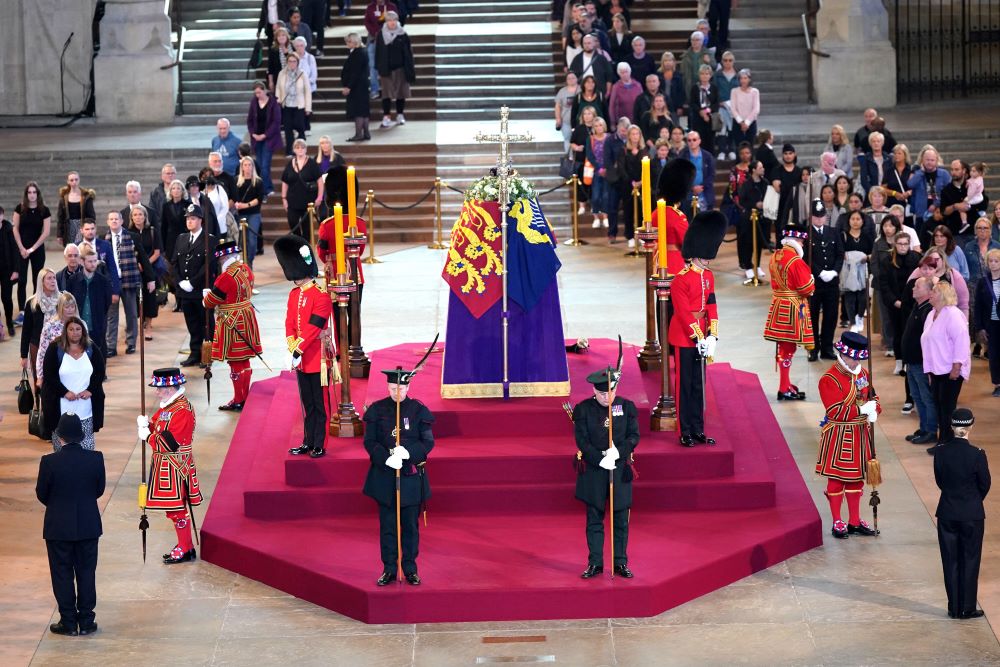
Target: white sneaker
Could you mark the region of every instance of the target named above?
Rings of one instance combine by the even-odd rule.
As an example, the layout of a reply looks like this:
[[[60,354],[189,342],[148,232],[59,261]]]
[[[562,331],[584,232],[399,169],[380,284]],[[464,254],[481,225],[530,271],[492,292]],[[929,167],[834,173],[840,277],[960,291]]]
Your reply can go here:
[[[860,333],[862,330],[861,326],[857,324],[853,324],[850,328],[850,332],[856,333]]]
[[[903,364],[902,360],[897,359],[895,363],[894,372],[895,375],[899,375],[903,370]]]
[[[717,157],[717,160],[722,161],[722,160],[726,160],[726,153],[724,152],[720,152]]]
[[[601,227],[601,222],[600,220],[596,215],[593,221],[592,226],[595,230]]]
[[[585,214],[585,205],[581,203],[578,207],[577,215],[581,215]]]
[[[602,225],[605,229],[609,227],[609,223],[608,216],[604,214],[601,221]]]
[[[745,278],[748,280],[752,280],[754,276],[754,272],[753,269],[747,269],[745,272]]]
[[[888,357],[894,357],[894,351],[891,349],[889,349],[885,351],[885,356]]]
[[[406,124],[406,120],[404,114],[401,113],[397,115],[397,123],[400,125],[404,125]]]
[[[634,249],[636,247],[636,243],[634,238],[630,239],[628,239],[627,247],[630,249]]]
[[[729,152],[728,157],[729,160],[735,161],[737,157],[735,153],[735,152],[730,151],[732,152]]]
[[[390,117],[387,115],[385,115],[382,120],[381,124],[379,125],[383,128],[387,128],[391,126],[392,124]]]
[[[767,275],[765,271],[760,267],[758,267],[757,270],[757,274],[759,279],[763,279],[767,277]]]

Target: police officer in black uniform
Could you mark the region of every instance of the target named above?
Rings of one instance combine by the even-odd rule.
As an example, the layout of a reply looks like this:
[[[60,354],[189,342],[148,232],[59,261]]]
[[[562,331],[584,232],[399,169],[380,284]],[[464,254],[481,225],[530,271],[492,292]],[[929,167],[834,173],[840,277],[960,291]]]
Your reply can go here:
[[[609,492],[609,471],[613,471],[614,479],[614,574],[629,579],[634,575],[627,565],[627,553],[629,508],[632,502],[632,481],[631,456],[640,439],[636,406],[632,401],[616,396],[618,370],[605,369],[588,376],[587,380],[594,385],[594,395],[576,405],[573,415],[579,472],[576,485],[576,498],[586,503],[586,536],[589,553],[587,569],[581,574],[582,578],[589,579],[603,572],[604,520]],[[608,447],[608,403],[610,399],[611,409],[613,447]]]
[[[811,205],[811,223],[808,230],[810,245],[806,252],[806,260],[810,265],[816,287],[814,293],[810,298],[810,306],[813,330],[817,340],[816,347],[809,353],[808,360],[814,362],[821,358],[831,360],[837,359],[833,346],[839,299],[839,275],[844,261],[844,247],[842,234],[833,227],[826,224],[826,211],[821,199],[814,199]]]
[[[983,611],[976,608],[978,581],[984,532],[985,515],[983,501],[990,490],[991,480],[985,451],[970,444],[968,435],[975,418],[971,410],[960,408],[953,412],[951,422],[955,435],[952,440],[934,448],[934,468],[935,480],[942,493],[936,510],[938,538],[943,567],[949,617],[962,619],[983,617]]]
[[[419,517],[421,506],[430,496],[430,489],[425,470],[426,459],[434,444],[431,427],[435,417],[424,404],[407,396],[410,382],[416,371],[406,371],[399,367],[393,370],[382,370],[387,377],[389,396],[372,404],[364,415],[365,428],[364,445],[370,457],[371,465],[363,489],[364,494],[378,502],[380,529],[380,548],[383,571],[376,584],[383,587],[397,578],[396,494],[395,487],[396,470],[401,472],[401,498],[402,568],[406,581],[412,585],[420,585],[416,562],[419,539]],[[395,436],[397,400],[399,404],[400,439],[397,447]]]
[[[211,285],[214,278],[211,274],[214,261],[206,262],[206,253],[214,251],[218,240],[210,234],[206,240],[204,235],[207,231],[203,228],[204,214],[202,208],[196,204],[190,204],[186,212],[186,231],[178,235],[171,260],[177,287],[176,298],[184,315],[186,326],[190,336],[190,355],[180,364],[185,367],[199,364],[201,360],[201,347],[206,335],[206,328],[209,334],[214,331],[214,317],[211,309],[208,315],[209,321],[206,327],[206,312],[203,303],[203,290]]]

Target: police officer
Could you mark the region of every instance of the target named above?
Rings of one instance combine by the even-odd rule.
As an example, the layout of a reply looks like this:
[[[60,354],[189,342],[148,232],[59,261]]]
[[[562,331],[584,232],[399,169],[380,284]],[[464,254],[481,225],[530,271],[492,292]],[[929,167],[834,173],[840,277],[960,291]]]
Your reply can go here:
[[[816,285],[814,293],[810,298],[810,308],[814,335],[818,337],[818,344],[809,354],[809,361],[814,362],[821,358],[834,361],[838,358],[832,346],[837,322],[837,309],[839,301],[839,275],[844,261],[844,251],[842,234],[833,227],[826,224],[826,209],[820,199],[814,199],[811,205],[809,235],[809,248],[806,254],[806,261],[810,266]]]
[[[955,436],[952,440],[934,448],[934,468],[935,480],[942,493],[936,511],[938,536],[948,600],[948,613],[951,618],[965,619],[982,617],[984,612],[976,608],[977,592],[985,518],[983,502],[990,489],[991,480],[985,451],[970,444],[968,436],[975,419],[971,410],[960,408],[953,412],[951,422]]]
[[[586,503],[586,536],[589,554],[587,568],[580,577],[588,580],[603,572],[604,531],[604,518],[608,501],[610,476],[614,477],[614,505],[613,519],[614,573],[624,578],[632,578],[633,574],[627,565],[627,554],[629,509],[632,502],[632,481],[631,456],[640,439],[636,406],[632,401],[615,395],[619,372],[611,369],[605,369],[588,375],[587,380],[594,385],[594,395],[576,405],[573,415],[579,473],[576,484],[576,498]],[[611,404],[612,443],[609,448],[609,400]]]
[[[402,555],[402,571],[408,584],[420,585],[416,562],[419,543],[419,517],[421,506],[431,495],[425,469],[426,458],[435,444],[431,427],[435,417],[424,404],[407,396],[410,381],[423,362],[412,372],[399,368],[381,371],[386,375],[389,396],[372,404],[364,414],[365,430],[364,445],[372,463],[362,491],[378,503],[380,531],[380,548],[383,571],[376,583],[382,587],[396,580],[398,559],[396,525],[396,474],[400,473],[400,516]],[[399,434],[398,445],[396,437],[397,409]]]
[[[185,367],[199,364],[201,360],[201,348],[206,332],[206,311],[202,304],[203,290],[211,285],[212,276],[206,273],[212,270],[205,256],[217,246],[217,239],[210,234],[206,239],[203,227],[204,215],[202,208],[196,204],[190,204],[186,212],[186,231],[178,235],[171,260],[175,277],[177,281],[176,298],[184,315],[186,327],[190,336],[190,355],[180,364]],[[208,332],[214,331],[214,318],[208,310]]]

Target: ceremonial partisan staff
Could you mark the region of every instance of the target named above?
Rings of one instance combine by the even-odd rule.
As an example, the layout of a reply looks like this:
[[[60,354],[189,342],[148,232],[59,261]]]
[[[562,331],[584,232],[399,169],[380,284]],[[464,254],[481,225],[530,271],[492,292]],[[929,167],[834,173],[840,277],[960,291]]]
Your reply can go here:
[[[874,424],[870,420],[867,425],[869,434],[872,457],[866,464],[865,476],[871,488],[869,504],[872,508],[874,529],[877,537],[879,533],[878,526],[878,507],[881,501],[877,487],[883,482],[880,470],[880,464],[877,458],[875,448],[875,433]],[[871,348],[871,324],[872,310],[871,285],[873,277],[869,271],[866,287],[867,313],[866,324],[869,347],[869,353],[867,361],[869,392],[869,400],[877,399],[873,381],[873,372]]]
[[[138,493],[138,502],[141,513],[139,527],[141,534],[143,563],[146,561],[147,547],[147,531],[149,524],[146,512],[147,493],[146,472],[146,442],[140,440],[139,444],[141,452],[141,476]],[[140,330],[139,341],[140,365],[140,412],[144,417],[146,413],[145,396],[144,334]],[[143,292],[146,285],[141,285],[138,291],[139,307],[139,314],[141,318],[144,306],[144,299]]]
[[[398,582],[402,583],[402,555],[401,532],[401,467],[395,470],[395,508],[397,555],[397,568],[396,573]],[[408,384],[412,379],[425,365],[439,338],[438,332],[423,357],[409,373],[402,372],[402,367],[398,366],[397,388],[400,384]],[[400,421],[401,402],[397,394],[394,398],[396,406],[395,415],[395,427],[394,431],[395,447],[399,447],[401,442]],[[343,355],[347,351],[341,351]]]
[[[614,369],[609,365],[606,372],[608,377],[608,403],[607,408],[608,452],[614,447],[613,434],[613,414],[612,410],[613,400],[612,392],[615,392],[622,373],[623,349],[622,340],[619,333],[618,340],[619,348],[616,368]],[[611,578],[614,579],[614,560],[615,556],[614,541],[615,537],[614,526],[614,479],[615,465],[609,471],[609,517],[611,564]]]
[[[211,406],[211,386],[210,382],[212,378],[212,342],[211,319],[211,309],[205,306],[205,339],[203,340],[200,352],[201,362],[205,369],[204,378],[206,382],[207,403]],[[210,283],[210,259],[209,236],[208,231],[205,227],[203,219],[203,226],[202,230],[205,242],[205,260],[204,281],[203,286],[207,288]]]

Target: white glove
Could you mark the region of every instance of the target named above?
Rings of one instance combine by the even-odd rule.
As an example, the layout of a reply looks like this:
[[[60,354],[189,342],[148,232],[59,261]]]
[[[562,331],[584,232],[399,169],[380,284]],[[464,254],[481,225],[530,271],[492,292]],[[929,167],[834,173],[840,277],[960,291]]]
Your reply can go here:
[[[696,348],[700,356],[706,356],[707,348],[707,339],[703,338],[696,341]]]
[[[836,271],[830,270],[825,270],[820,272],[819,277],[824,282],[829,282],[838,276]]]
[[[395,470],[400,470],[402,466],[402,458],[397,455],[392,455],[387,458],[386,463],[387,466]]]
[[[600,467],[610,471],[615,469],[616,465],[615,461],[611,456],[606,456],[602,458],[600,463]]]
[[[875,400],[870,400],[859,407],[859,412],[867,416],[869,423],[875,423],[878,417],[877,404]]]
[[[298,367],[301,363],[302,361],[302,357],[301,355],[297,356],[293,355],[292,358],[291,366],[293,369]]]
[[[407,460],[410,458],[410,454],[406,448],[401,445],[397,445],[393,451],[393,455],[398,457],[402,460]]]
[[[211,291],[211,289],[204,289],[202,290],[203,298],[207,296]]]
[[[143,415],[138,415],[136,418],[136,423],[138,428],[144,428],[142,427],[148,428],[149,420],[147,416]]]
[[[137,429],[137,436],[140,440],[145,441],[150,437],[151,433],[150,429],[146,426],[139,426]]]
[[[611,447],[605,450],[603,455],[605,458],[609,458],[614,461],[616,461],[620,458],[620,454],[616,446],[612,445]]]
[[[193,284],[188,280],[186,279],[179,282],[178,286],[186,292],[193,292]]]
[[[710,335],[703,339],[705,348],[702,356],[709,358],[714,358],[717,345],[717,339],[714,335]]]

